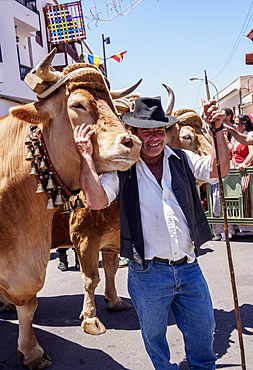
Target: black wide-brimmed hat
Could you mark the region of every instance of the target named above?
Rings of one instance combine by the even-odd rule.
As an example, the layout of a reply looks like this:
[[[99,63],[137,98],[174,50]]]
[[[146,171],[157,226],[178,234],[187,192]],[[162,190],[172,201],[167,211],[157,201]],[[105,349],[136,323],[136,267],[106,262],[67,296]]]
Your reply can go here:
[[[161,104],[161,100],[157,98],[142,97],[135,100],[135,104],[134,111],[132,112],[125,113],[122,118],[125,123],[133,127],[144,128],[154,128],[168,126],[168,127],[172,125],[177,121],[176,117],[170,116],[165,116],[165,114]]]

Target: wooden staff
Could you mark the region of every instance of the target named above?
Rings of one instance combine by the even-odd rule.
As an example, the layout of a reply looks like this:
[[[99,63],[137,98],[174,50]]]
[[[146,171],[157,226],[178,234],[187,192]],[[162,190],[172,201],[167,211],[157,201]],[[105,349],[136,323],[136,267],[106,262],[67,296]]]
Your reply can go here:
[[[211,122],[212,126],[211,130],[212,130],[215,149],[216,155],[216,163],[218,175],[220,191],[220,195],[222,200],[222,206],[224,218],[224,229],[226,242],[228,261],[232,286],[233,295],[234,301],[234,307],[235,311],[238,334],[240,348],[241,358],[241,366],[243,370],[246,370],[245,356],[242,333],[242,329],[240,313],[238,302],[238,298],[235,277],[234,269],[229,238],[228,231],[227,213],[223,185],[221,173],[219,156],[218,147],[215,128],[215,122]],[[205,83],[206,87],[207,99],[210,100],[210,95],[206,71],[205,72]]]

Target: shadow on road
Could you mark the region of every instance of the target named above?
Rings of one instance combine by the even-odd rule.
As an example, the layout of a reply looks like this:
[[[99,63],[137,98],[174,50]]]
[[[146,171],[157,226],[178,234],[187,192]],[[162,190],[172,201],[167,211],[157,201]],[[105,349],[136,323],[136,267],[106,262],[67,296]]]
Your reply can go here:
[[[46,353],[47,353],[53,358],[53,364],[49,369],[56,370],[85,369],[98,370],[103,369],[106,363],[106,368],[117,370],[121,370],[128,369],[115,361],[111,356],[100,350],[87,348],[71,341],[63,339],[63,338],[43,330],[37,329],[35,327],[35,334],[39,342],[43,347]],[[1,370],[20,369],[26,369],[18,359],[16,352],[16,344],[18,332],[18,325],[8,322],[1,322],[1,331],[6,334],[0,336],[0,346],[1,350],[0,359],[0,366]]]
[[[78,327],[81,323],[79,316],[82,307],[83,299],[83,295],[79,295],[70,295],[51,297],[38,297],[39,304],[34,319],[34,324],[47,327],[45,330],[35,328],[35,333],[38,340],[44,348],[47,353],[53,358],[54,363],[51,369],[56,370],[82,369],[81,368],[101,370],[104,363],[109,368],[115,370],[126,369],[101,350],[86,348],[85,343],[90,342],[84,338],[87,334],[83,334],[83,346],[66,339],[47,331],[49,326],[58,331],[63,327],[65,331],[69,327]],[[17,314],[6,311],[0,312],[1,326],[1,332],[6,334],[0,336],[0,369],[4,370],[23,367],[17,358],[16,353],[16,346],[18,334],[18,327],[16,323],[12,323],[6,320],[17,320]],[[134,308],[127,311],[120,312],[116,312],[109,310],[101,295],[97,295],[95,299],[99,318],[108,329],[132,331],[130,330],[139,330],[139,322]],[[231,338],[232,333],[236,328],[235,310],[227,311],[220,309],[215,309],[216,328],[214,342],[214,350],[219,360],[225,355],[233,342]],[[253,305],[247,304],[244,304],[240,307],[243,335],[253,335]],[[168,325],[175,325],[174,317],[170,311]],[[225,368],[239,366],[228,364],[222,366]],[[124,298],[129,303],[131,303],[130,299]]]
[[[50,297],[39,297],[38,300],[39,305],[34,318],[34,323],[39,325],[56,327],[65,326],[81,326],[81,321],[79,318],[83,303],[83,297],[82,293],[77,295],[70,295]],[[104,295],[96,295],[95,300],[96,308],[98,317],[107,329],[122,330],[140,330],[137,314],[133,308],[126,311],[114,311],[109,309],[107,304],[104,300]],[[131,304],[131,299],[123,297],[124,301]]]
[[[216,322],[216,327],[214,339],[214,350],[218,358],[220,358],[226,354],[228,349],[233,342],[230,338],[231,334],[237,327],[236,322],[236,318],[234,310],[228,312],[221,309],[219,310],[216,309],[214,310]],[[253,335],[253,305],[247,304],[243,304],[240,308],[240,313],[242,325],[242,333],[245,335]]]
[[[82,309],[83,299],[83,294],[78,294],[76,295],[68,295],[49,297],[38,297],[38,307],[35,313],[33,323],[42,326],[56,327],[75,326],[80,326],[81,322],[79,316]],[[140,328],[138,318],[134,308],[126,311],[114,311],[109,309],[108,306],[104,300],[104,296],[100,295],[96,295],[95,300],[98,317],[103,323],[107,329],[122,330],[139,330]],[[6,311],[2,311],[0,314],[0,319],[11,320],[17,320],[17,314]],[[132,304],[130,299],[123,297],[124,301],[130,304]]]

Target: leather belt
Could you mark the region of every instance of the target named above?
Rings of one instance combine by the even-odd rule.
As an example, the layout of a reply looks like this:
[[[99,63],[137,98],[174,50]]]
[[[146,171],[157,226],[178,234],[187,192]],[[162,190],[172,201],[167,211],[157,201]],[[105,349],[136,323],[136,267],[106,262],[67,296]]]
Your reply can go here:
[[[184,257],[176,261],[171,260],[167,259],[163,259],[158,257],[153,257],[153,260],[158,262],[167,263],[165,264],[175,265],[187,262],[187,256],[184,256]]]

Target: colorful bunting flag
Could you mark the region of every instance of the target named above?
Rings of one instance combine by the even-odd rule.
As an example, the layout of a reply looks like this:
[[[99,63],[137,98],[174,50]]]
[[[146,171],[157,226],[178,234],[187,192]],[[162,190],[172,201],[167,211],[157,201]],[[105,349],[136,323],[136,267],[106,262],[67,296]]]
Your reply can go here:
[[[99,67],[100,63],[100,57],[97,55],[92,54],[84,53],[87,59],[88,63],[89,63],[98,67]]]
[[[123,55],[128,51],[124,51],[124,52],[119,53],[112,56],[109,58],[112,58],[118,62],[122,62],[123,60]]]
[[[83,54],[86,56],[87,62],[96,66],[99,67],[100,63],[102,63],[102,61],[98,55],[85,53]],[[124,52],[119,53],[105,59],[109,59],[112,58],[118,62],[122,62],[123,60],[123,55],[128,51],[124,51]]]
[[[99,67],[100,61],[100,57],[97,55],[92,54],[88,54],[88,57],[89,63],[94,65],[98,67]]]

